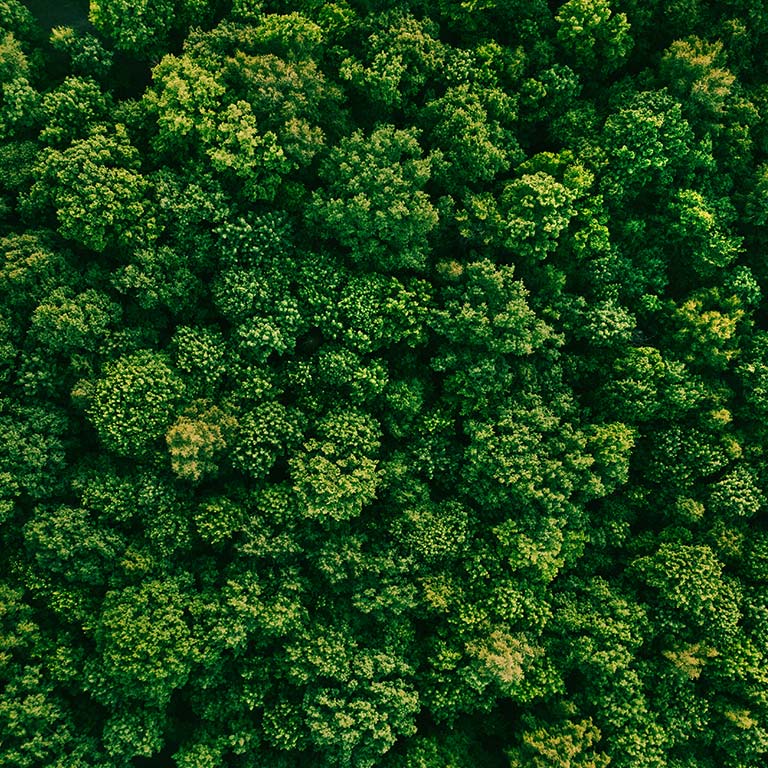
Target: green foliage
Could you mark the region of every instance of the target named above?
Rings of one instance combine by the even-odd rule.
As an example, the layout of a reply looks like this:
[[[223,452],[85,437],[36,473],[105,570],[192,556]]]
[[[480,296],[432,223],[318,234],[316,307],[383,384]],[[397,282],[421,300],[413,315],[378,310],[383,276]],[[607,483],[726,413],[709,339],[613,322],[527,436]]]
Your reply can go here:
[[[179,478],[198,482],[204,475],[217,471],[217,465],[214,459],[227,445],[225,437],[226,433],[234,427],[234,419],[228,417],[214,406],[200,413],[188,416],[180,416],[169,429],[166,436],[173,471]]]
[[[533,768],[604,768],[610,764],[610,758],[605,752],[594,750],[595,744],[600,741],[601,733],[591,719],[576,722],[568,721],[549,728],[545,726],[536,728],[536,722],[530,722],[530,729],[523,733],[521,739],[521,747],[510,753],[510,768],[522,768],[527,765]]]
[[[423,188],[430,176],[430,158],[423,158],[416,129],[400,130],[391,125],[383,125],[375,129],[368,137],[358,130],[333,148],[321,166],[320,177],[328,184],[323,191],[314,194],[309,216],[327,234],[349,250],[351,260],[369,268],[385,271],[407,269],[422,271],[426,264],[428,242],[427,237],[437,224],[438,215]]]
[[[660,68],[660,74],[669,85],[672,92],[682,99],[696,117],[712,120],[721,117],[736,77],[724,66],[725,60],[722,42],[710,43],[697,37],[692,37],[685,40],[675,40],[665,53]]]
[[[0,472],[3,496],[12,499],[17,497],[41,500],[54,493],[60,486],[65,465],[65,445],[62,439],[68,428],[66,415],[54,408],[44,408],[39,405],[20,405],[4,399],[0,404]]]
[[[199,24],[204,23],[208,20],[210,12],[209,4],[194,0],[141,0],[138,4],[121,0],[90,0],[89,20],[99,32],[111,39],[118,50],[130,53],[139,58],[147,59],[166,51],[172,33],[190,23]]]
[[[88,410],[88,414],[102,441],[108,449],[125,456],[140,456],[150,450],[172,421],[181,399],[184,389],[183,384],[171,367],[165,356],[147,350],[143,350],[116,360],[106,366],[102,377],[93,384]]]
[[[94,630],[99,656],[92,669],[94,695],[107,703],[118,703],[122,700],[138,699],[144,707],[161,706],[167,702],[173,691],[185,682],[189,674],[194,651],[194,647],[185,615],[186,607],[183,594],[178,583],[168,579],[161,581],[148,581],[137,587],[129,586],[106,594],[99,624]]]
[[[591,73],[597,70],[602,74],[607,74],[615,70],[622,64],[632,47],[633,42],[630,36],[630,25],[624,13],[614,14],[607,0],[569,0],[559,8],[556,18],[558,23],[557,38],[577,66],[586,73]]]
[[[145,245],[156,237],[157,227],[151,203],[147,199],[149,184],[138,171],[139,154],[130,143],[124,127],[118,124],[112,134],[100,133],[75,141],[63,151],[50,149],[42,153],[35,180],[26,203],[31,209],[42,212],[52,209],[58,223],[58,230],[61,235],[100,253],[109,247],[130,248]]]
[[[121,294],[131,297],[142,310],[151,311],[161,308],[175,315],[181,315],[188,311],[203,292],[202,283],[193,270],[194,266],[187,255],[183,255],[176,249],[163,245],[135,251],[129,263],[114,272],[111,281],[115,289]]]
[[[60,86],[44,95],[40,103],[45,126],[40,133],[40,139],[51,146],[64,146],[77,139],[87,138],[91,127],[104,122],[109,111],[111,100],[106,97],[93,79],[78,77],[67,77]]]
[[[520,158],[520,149],[511,130],[505,127],[512,120],[515,106],[511,98],[499,89],[482,89],[462,83],[447,89],[444,95],[429,102],[422,113],[429,128],[428,136],[435,149],[440,153],[441,162],[436,163],[435,175],[451,193],[462,185],[489,181]]]
[[[604,127],[605,143],[608,155],[609,167],[604,177],[606,195],[619,198],[632,198],[648,187],[669,188],[674,182],[685,178],[686,173],[692,164],[693,134],[688,122],[684,119],[680,105],[664,91],[636,93],[616,112],[608,116]]]
[[[37,123],[40,96],[30,82],[32,72],[29,60],[22,45],[12,32],[0,27],[0,102],[0,138],[8,139],[25,133]]]
[[[68,56],[71,70],[75,75],[84,76],[90,76],[98,80],[103,80],[109,73],[113,60],[113,53],[104,47],[100,41],[92,34],[64,26],[51,29],[50,43],[54,49]]]
[[[501,200],[505,217],[502,225],[503,229],[504,245],[517,256],[539,259],[555,248],[560,235],[568,225],[574,212],[572,206],[575,196],[572,190],[544,171],[537,171],[531,174],[525,174],[506,185]]]
[[[366,38],[364,61],[350,56],[341,63],[340,73],[377,106],[392,109],[414,101],[430,80],[438,75],[445,55],[445,48],[436,38],[437,26],[429,20],[419,21],[412,16],[393,11],[381,15],[376,21],[376,26]]]
[[[77,295],[65,289],[57,289],[45,298],[36,308],[31,316],[30,335],[53,352],[71,353],[78,350],[93,351],[104,342],[105,338],[118,322],[121,316],[121,309],[104,294],[91,289]]]
[[[768,750],[768,537],[765,532],[768,371],[765,293],[768,234],[767,17],[758,3],[699,0],[466,0],[338,0],[92,0],[88,22],[82,3],[45,4],[0,0],[0,767],[124,768],[145,765],[191,768],[763,768]]]
[[[246,474],[256,478],[261,478],[267,475],[277,459],[285,454],[288,447],[294,447],[300,435],[296,419],[297,414],[290,411],[279,402],[269,401],[248,410],[238,419],[232,451],[232,462]]]
[[[377,455],[380,444],[380,429],[370,416],[350,411],[330,412],[317,424],[314,437],[305,442],[302,450],[290,462],[295,485],[304,515],[311,518],[326,517],[338,521],[358,516],[364,507],[374,498],[379,478],[377,467]]]
[[[656,553],[635,561],[633,566],[648,585],[657,589],[661,600],[659,604],[663,625],[672,629],[685,616],[706,637],[726,641],[735,634],[740,617],[739,603],[741,597],[737,588],[722,573],[723,567],[710,547],[701,545],[682,545],[664,543]]]
[[[453,281],[456,285],[449,285],[444,291],[443,309],[435,313],[433,323],[436,329],[451,342],[460,342],[470,347],[478,347],[492,355],[497,354],[523,356],[529,355],[543,344],[552,333],[551,329],[538,319],[527,303],[527,292],[520,281],[513,281],[514,268],[510,266],[496,266],[487,260],[461,266],[456,265]]]

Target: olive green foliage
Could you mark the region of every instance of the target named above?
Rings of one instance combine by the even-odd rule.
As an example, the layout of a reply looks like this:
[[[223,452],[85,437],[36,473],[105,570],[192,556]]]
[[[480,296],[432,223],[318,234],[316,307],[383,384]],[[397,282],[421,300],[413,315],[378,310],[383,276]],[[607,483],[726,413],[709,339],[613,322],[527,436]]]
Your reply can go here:
[[[768,15],[759,3],[736,0],[469,0],[98,0],[50,10],[43,27],[19,0],[0,2],[0,768],[763,768],[768,762],[768,305],[768,36]]]

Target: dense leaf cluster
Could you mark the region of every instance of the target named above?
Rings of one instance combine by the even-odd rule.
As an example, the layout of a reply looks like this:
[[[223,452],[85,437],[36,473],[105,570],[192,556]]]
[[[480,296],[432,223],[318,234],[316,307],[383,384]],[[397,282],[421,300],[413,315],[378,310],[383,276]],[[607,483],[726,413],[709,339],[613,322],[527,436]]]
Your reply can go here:
[[[374,768],[760,768],[768,758],[768,307],[763,289],[768,283],[768,15],[760,2],[694,0],[434,0],[90,0],[90,23],[44,31],[18,0],[0,0],[0,760],[1,768]]]

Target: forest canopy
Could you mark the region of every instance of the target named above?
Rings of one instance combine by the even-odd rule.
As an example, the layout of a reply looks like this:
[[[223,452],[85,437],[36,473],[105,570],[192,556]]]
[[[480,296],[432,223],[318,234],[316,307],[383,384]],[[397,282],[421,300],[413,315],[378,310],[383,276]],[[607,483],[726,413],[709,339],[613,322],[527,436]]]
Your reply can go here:
[[[91,0],[90,9],[0,0],[0,768],[762,768],[768,760],[768,463],[768,10],[743,0],[470,0]]]

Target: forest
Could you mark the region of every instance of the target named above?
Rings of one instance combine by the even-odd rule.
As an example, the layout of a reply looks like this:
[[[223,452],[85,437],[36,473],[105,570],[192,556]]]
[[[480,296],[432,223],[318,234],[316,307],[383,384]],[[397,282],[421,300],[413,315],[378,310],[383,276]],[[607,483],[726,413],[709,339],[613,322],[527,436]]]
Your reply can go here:
[[[0,768],[765,768],[768,755],[768,5],[746,0],[235,0],[0,0]]]

